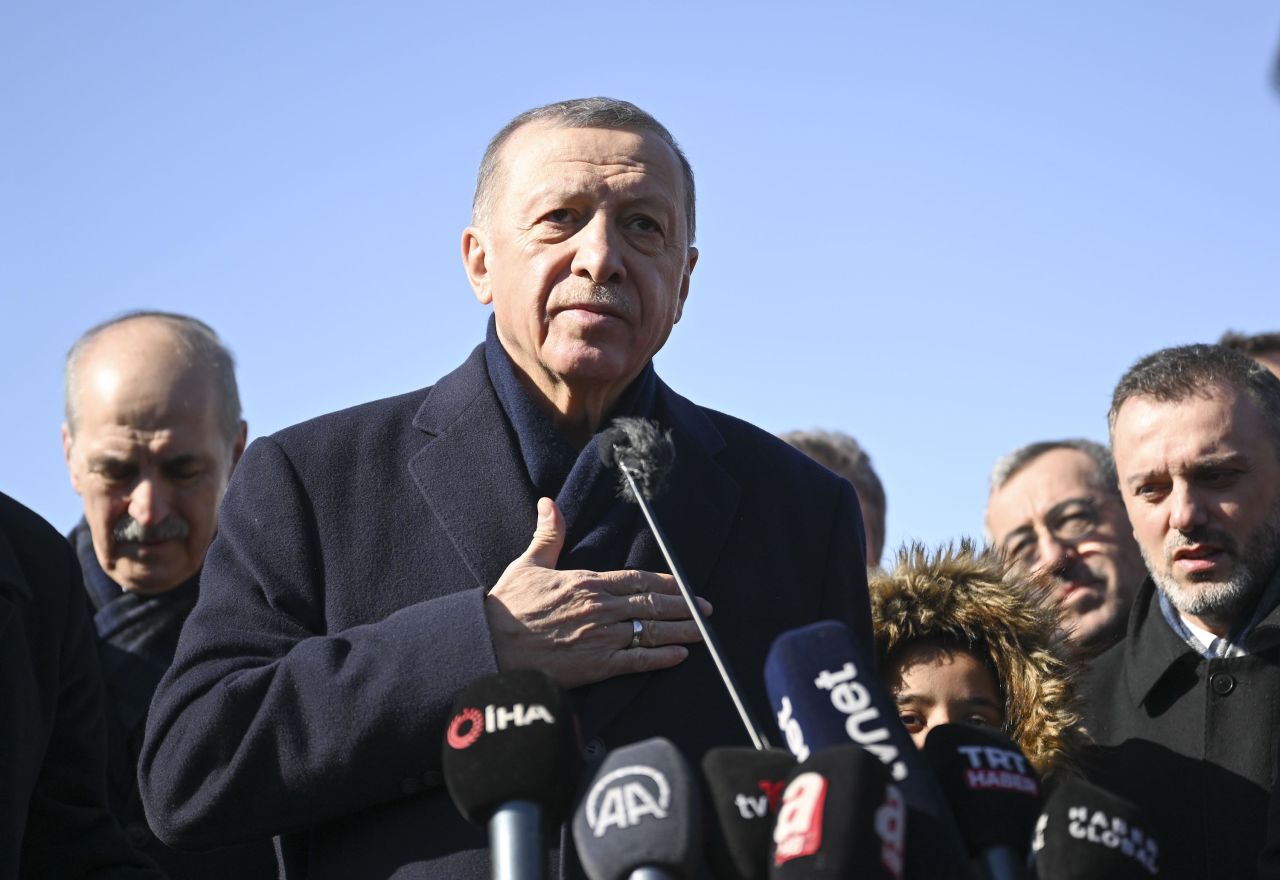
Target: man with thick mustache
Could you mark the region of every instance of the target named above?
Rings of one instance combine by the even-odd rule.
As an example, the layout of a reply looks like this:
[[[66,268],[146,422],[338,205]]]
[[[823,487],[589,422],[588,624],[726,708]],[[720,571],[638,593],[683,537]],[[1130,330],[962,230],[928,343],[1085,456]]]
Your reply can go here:
[[[1138,591],[1125,640],[1098,658],[1089,683],[1090,716],[1086,724],[1100,745],[1094,770],[1100,783],[1139,804],[1159,838],[1161,878],[1252,877],[1265,834],[1267,799],[1274,782],[1276,745],[1280,718],[1280,380],[1246,356],[1220,346],[1194,345],[1161,350],[1139,361],[1118,383],[1108,417],[1120,491],[1151,578]]]
[[[858,503],[850,485],[762,430],[684,400],[657,377],[651,361],[683,312],[695,263],[693,175],[671,134],[656,119],[627,102],[595,97],[549,105],[521,114],[494,137],[480,165],[470,226],[462,234],[462,262],[477,300],[492,309],[486,338],[463,365],[428,388],[321,417],[254,442],[236,470],[178,655],[155,698],[139,773],[149,814],[172,843],[203,847],[264,833],[278,835],[287,878],[489,877],[485,830],[465,824],[442,786],[441,753],[452,700],[464,685],[501,670],[540,668],[571,690],[589,762],[618,746],[660,734],[696,761],[711,746],[749,741],[637,507],[617,498],[618,475],[600,462],[600,434],[616,416],[647,417],[672,434],[675,462],[653,504],[758,719],[770,717],[762,670],[774,636],[823,617],[847,621],[869,648],[871,636]],[[581,876],[562,834],[552,831],[547,876]]]
[[[89,329],[72,347],[66,360],[66,418],[61,434],[72,486],[81,496],[85,516],[70,533],[94,614],[94,626],[107,689],[109,803],[133,845],[156,860],[174,880],[209,877],[268,878],[277,874],[270,840],[196,856],[167,849],[155,839],[145,820],[136,779],[146,715],[155,688],[172,659],[183,623],[196,603],[199,571],[216,528],[217,507],[246,440],[232,358],[211,328],[192,317],[162,312],[133,312]]]

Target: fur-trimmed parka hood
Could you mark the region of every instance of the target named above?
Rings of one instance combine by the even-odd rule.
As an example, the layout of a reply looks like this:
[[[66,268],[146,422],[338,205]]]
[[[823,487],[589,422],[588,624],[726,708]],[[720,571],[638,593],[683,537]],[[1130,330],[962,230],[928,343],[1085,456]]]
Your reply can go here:
[[[1049,598],[1050,585],[1036,578],[1010,575],[1008,565],[992,552],[978,552],[970,542],[962,542],[958,548],[949,546],[931,554],[919,545],[899,549],[893,570],[876,572],[871,578],[870,591],[878,659],[883,674],[887,660],[906,644],[924,639],[939,639],[974,646],[974,652],[994,670],[1004,701],[1005,731],[1019,746],[1041,775],[1072,766],[1087,738],[1081,728],[1075,664],[1058,630],[1058,613]]]

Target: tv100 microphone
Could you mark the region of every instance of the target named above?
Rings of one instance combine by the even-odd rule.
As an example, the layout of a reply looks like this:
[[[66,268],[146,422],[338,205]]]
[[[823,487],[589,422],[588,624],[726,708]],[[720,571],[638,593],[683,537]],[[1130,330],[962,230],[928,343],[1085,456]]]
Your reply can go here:
[[[889,770],[867,751],[855,745],[843,745],[817,752],[793,769],[786,782],[773,834],[768,876],[777,880],[807,880],[811,878],[856,878],[868,880],[902,880],[904,869],[905,840],[908,832],[907,810],[901,789],[892,782]]]
[[[671,742],[663,738],[653,738],[613,750],[605,758],[577,808],[573,822],[573,834],[581,864],[591,880],[682,880],[696,876],[701,850],[701,816],[696,784],[683,757]]]
[[[1032,847],[1037,880],[1148,880],[1159,875],[1159,844],[1146,820],[1134,804],[1079,777],[1067,777],[1057,783],[1037,821]]]
[[[482,678],[465,688],[457,697],[446,733],[442,769],[447,788],[460,813],[474,824],[488,825],[494,880],[539,880],[546,874],[542,832],[561,823],[569,813],[582,764],[575,719],[566,695],[548,675],[528,668]]]
[[[906,876],[936,879],[972,877],[967,851],[938,783],[899,720],[897,708],[876,675],[871,657],[857,645],[848,627],[836,621],[823,621],[783,633],[771,646],[765,666],[766,687],[786,745],[802,763],[829,748],[851,744],[865,748],[885,766],[907,803],[911,833],[906,855]]]
[[[764,880],[768,875],[768,864],[776,815],[787,776],[796,765],[795,757],[783,749],[758,750],[750,747],[723,746],[710,749],[701,760],[709,810],[707,853],[714,877],[738,880]]]
[[[1042,803],[1040,783],[1034,769],[1018,747],[999,731],[965,724],[943,724],[932,729],[927,735],[923,751],[937,775],[973,857],[979,860],[987,876],[993,880],[1021,880],[1028,876],[1026,868],[1033,832]]]

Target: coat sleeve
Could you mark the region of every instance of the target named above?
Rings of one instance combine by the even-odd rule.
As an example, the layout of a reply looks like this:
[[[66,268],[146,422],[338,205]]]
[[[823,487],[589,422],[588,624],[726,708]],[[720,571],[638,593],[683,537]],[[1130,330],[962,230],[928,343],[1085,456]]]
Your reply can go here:
[[[313,826],[438,784],[444,726],[456,692],[473,679],[497,671],[480,588],[450,592],[403,608],[378,621],[330,633],[326,629],[324,596],[332,591],[374,591],[377,583],[335,583],[327,580],[320,537],[306,492],[284,450],[271,439],[259,439],[247,450],[235,472],[219,514],[219,532],[206,558],[197,606],[183,629],[176,656],[153,699],[139,765],[139,782],[149,822],[160,838],[173,847],[200,849]]]
[[[822,617],[838,621],[850,626],[855,641],[865,649],[868,656],[875,656],[867,577],[864,534],[860,506],[852,486],[846,481],[842,481],[828,539],[826,576],[824,583]]]

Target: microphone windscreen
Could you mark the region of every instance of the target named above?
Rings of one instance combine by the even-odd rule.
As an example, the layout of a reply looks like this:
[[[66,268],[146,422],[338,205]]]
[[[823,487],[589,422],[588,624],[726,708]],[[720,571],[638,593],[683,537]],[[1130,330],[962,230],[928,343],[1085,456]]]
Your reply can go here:
[[[573,822],[573,834],[580,860],[590,880],[624,880],[635,870],[643,868],[660,869],[680,878],[695,877],[701,852],[701,814],[696,783],[683,757],[671,742],[663,738],[654,738],[610,751],[576,809]]]
[[[582,766],[576,721],[565,693],[547,674],[528,668],[485,677],[470,684],[457,697],[446,732],[442,767],[446,786],[458,810],[473,823],[484,824],[499,806],[512,801],[527,801],[541,805],[545,824],[559,824],[568,814]]]
[[[715,877],[739,880],[762,880],[769,875],[767,868],[777,807],[787,776],[796,765],[795,757],[783,749],[756,750],[752,747],[714,747],[703,756],[702,769],[709,807],[708,837],[706,851]]]
[[[655,422],[641,418],[619,417],[613,421],[612,426],[600,435],[598,449],[602,462],[607,466],[625,465],[635,479],[642,495],[647,499],[652,499],[662,492],[666,475],[674,460],[674,445],[669,431],[662,431]],[[629,482],[621,478],[619,492],[625,500],[635,501]]]
[[[801,880],[805,878],[865,878],[869,880],[898,880],[902,877],[907,829],[907,810],[900,787],[892,783],[888,769],[863,749],[848,744],[818,752],[792,770],[784,789],[773,833],[769,876],[778,880]]]
[[[923,751],[936,774],[972,855],[997,847],[1009,847],[1024,855],[1028,852],[1042,801],[1039,779],[1030,763],[1015,744],[1000,732],[965,724],[944,724],[933,728],[927,735]]]
[[[1097,877],[1113,880],[1148,880],[1159,875],[1159,845],[1152,828],[1134,804],[1079,777],[1067,777],[1060,780],[1050,795],[1037,822],[1033,845],[1037,879],[1042,880],[1092,880]]]

